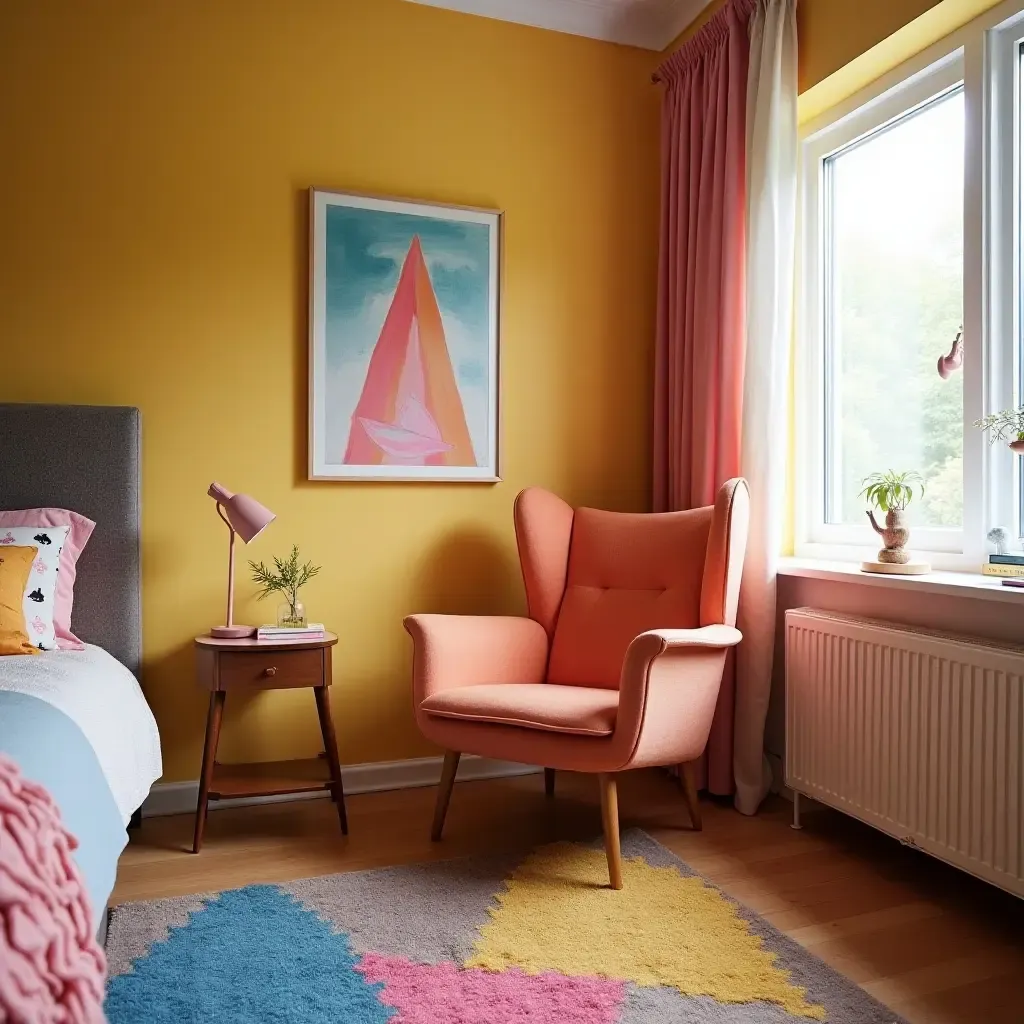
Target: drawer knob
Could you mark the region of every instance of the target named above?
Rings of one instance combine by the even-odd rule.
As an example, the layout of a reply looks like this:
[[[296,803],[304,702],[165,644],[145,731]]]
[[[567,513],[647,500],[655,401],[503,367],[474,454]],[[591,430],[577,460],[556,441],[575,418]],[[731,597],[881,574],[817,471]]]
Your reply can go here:
[[[265,668],[264,673],[265,676],[272,677],[277,674],[277,669],[274,665],[269,667]]]

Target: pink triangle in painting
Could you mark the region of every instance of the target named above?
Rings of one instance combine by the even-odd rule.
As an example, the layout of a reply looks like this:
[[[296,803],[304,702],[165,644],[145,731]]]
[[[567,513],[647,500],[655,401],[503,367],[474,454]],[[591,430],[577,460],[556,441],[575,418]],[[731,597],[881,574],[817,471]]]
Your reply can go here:
[[[440,312],[418,236],[413,237],[391,305],[371,357],[363,387],[352,420],[344,461],[350,465],[476,465],[462,403],[447,347]]]

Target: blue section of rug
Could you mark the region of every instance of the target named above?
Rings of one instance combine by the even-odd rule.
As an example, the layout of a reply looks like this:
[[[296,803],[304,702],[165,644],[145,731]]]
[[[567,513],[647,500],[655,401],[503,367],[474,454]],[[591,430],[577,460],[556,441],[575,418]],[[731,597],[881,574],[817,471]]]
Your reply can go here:
[[[111,1024],[252,1024],[387,1024],[395,1011],[382,1005],[377,996],[382,984],[368,984],[355,969],[356,960],[345,937],[275,886],[252,886],[224,893],[193,914],[186,926],[172,930],[167,941],[155,943],[148,956],[139,960],[130,973],[111,978],[105,1008]],[[182,977],[190,979],[188,987],[181,986]]]

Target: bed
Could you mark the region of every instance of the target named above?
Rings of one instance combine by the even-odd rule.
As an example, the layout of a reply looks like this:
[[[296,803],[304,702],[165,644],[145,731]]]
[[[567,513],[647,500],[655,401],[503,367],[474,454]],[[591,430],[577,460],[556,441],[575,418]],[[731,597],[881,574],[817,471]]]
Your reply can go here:
[[[114,884],[118,858],[127,842],[126,826],[163,770],[156,723],[138,682],[141,653],[140,575],[140,417],[137,408],[0,404],[0,510],[57,507],[78,511],[98,524],[79,560],[74,590],[73,629],[86,645],[85,651],[46,651],[36,657],[0,657],[0,751],[12,757],[25,776],[45,785],[59,806],[66,826],[80,843],[74,854],[85,878],[98,932],[104,931],[106,903]]]

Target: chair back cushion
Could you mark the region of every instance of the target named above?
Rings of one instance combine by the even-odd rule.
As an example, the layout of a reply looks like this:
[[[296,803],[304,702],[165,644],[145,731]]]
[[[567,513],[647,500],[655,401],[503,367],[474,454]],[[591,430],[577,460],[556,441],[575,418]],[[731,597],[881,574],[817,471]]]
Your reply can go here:
[[[636,636],[653,628],[694,628],[701,625],[701,599],[714,507],[658,514],[621,514],[586,508],[577,509],[573,519],[565,589],[557,619],[548,671],[549,683],[618,689],[625,651]]]

